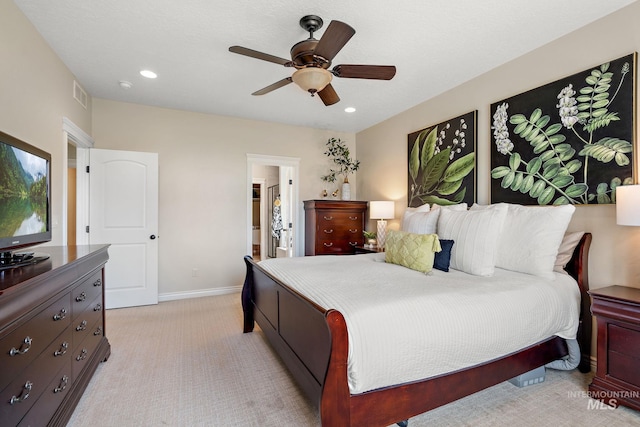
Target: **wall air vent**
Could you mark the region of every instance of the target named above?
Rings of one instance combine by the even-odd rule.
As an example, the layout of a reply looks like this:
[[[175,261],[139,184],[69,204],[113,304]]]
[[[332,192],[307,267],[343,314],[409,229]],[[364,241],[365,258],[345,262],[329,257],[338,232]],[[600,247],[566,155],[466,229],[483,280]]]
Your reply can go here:
[[[87,102],[88,98],[87,94],[77,81],[74,80],[73,95],[74,99],[76,99],[86,110],[87,106]]]

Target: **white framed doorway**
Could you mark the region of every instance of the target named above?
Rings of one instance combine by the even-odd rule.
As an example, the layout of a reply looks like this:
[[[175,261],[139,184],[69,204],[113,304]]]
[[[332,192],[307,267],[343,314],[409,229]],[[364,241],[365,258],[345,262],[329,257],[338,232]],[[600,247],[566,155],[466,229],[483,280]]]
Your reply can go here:
[[[276,166],[280,168],[280,181],[282,185],[286,184],[286,191],[282,191],[282,196],[287,198],[286,205],[290,208],[284,216],[288,230],[287,237],[289,244],[288,250],[289,256],[302,256],[304,246],[303,235],[300,231],[300,214],[301,208],[299,205],[299,158],[253,154],[247,153],[247,183],[246,187],[247,225],[246,229],[247,241],[247,253],[252,254],[253,236],[252,218],[253,202],[253,169],[254,165]],[[266,226],[262,232],[263,237],[266,233]]]

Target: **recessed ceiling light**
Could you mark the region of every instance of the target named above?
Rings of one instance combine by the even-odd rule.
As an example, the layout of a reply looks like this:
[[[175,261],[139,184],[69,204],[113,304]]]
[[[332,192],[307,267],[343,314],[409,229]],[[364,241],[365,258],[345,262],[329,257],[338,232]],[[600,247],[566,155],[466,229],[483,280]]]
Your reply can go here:
[[[356,108],[354,107],[346,107],[344,111],[348,113],[352,113],[356,111]]]
[[[119,81],[119,86],[123,89],[130,89],[133,85],[131,82],[123,80]]]
[[[150,70],[144,70],[140,71],[140,73],[142,76],[148,78],[153,79],[157,78],[157,74],[154,72]]]

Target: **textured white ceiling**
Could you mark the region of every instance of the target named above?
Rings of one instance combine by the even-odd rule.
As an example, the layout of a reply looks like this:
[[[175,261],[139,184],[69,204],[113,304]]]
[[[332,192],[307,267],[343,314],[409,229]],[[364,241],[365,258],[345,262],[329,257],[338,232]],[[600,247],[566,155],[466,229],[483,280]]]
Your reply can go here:
[[[286,0],[14,0],[91,96],[127,102],[341,131],[357,132],[382,121],[633,2],[634,0],[478,0]],[[396,65],[397,73],[392,81],[334,79],[333,86],[342,100],[330,108],[292,84],[262,96],[250,96],[253,92],[290,75],[293,69],[228,52],[230,46],[239,45],[288,59],[291,45],[309,36],[298,24],[301,17],[309,14],[321,15],[325,25],[314,37],[319,38],[331,20],[340,20],[355,28],[356,34],[338,54],[332,63]],[[157,71],[159,78],[146,80],[137,73],[145,67]],[[121,79],[133,82],[133,88],[124,91],[118,83]],[[346,106],[357,107],[355,114],[344,113]]]

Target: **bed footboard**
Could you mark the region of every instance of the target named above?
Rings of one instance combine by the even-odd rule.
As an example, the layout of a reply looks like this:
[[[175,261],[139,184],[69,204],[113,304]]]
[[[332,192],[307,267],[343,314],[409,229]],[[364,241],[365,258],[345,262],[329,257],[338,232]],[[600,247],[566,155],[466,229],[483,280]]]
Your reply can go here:
[[[331,355],[331,333],[328,322],[342,322],[345,340],[344,365],[344,375],[346,379],[346,325],[341,314],[334,310],[325,310],[295,291],[282,284],[276,279],[258,267],[250,256],[244,258],[247,269],[247,273],[242,292],[242,303],[244,314],[244,332],[251,332],[256,322],[267,337],[269,342],[287,366],[298,383],[308,397],[319,407],[322,391]]]

